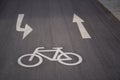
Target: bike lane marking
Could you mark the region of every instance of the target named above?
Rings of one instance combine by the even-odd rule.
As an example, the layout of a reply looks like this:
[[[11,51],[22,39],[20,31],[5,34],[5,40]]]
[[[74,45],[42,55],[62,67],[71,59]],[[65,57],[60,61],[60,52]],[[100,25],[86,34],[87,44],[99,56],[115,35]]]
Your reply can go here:
[[[85,21],[83,20],[78,16],[75,14],[74,13],[73,19],[73,23],[77,23],[80,33],[83,39],[91,39],[91,37],[87,31],[82,23],[83,22]]]
[[[16,31],[23,32],[25,32],[23,34],[23,38],[22,39],[26,38],[26,36],[30,34],[33,30],[27,23],[23,29],[21,26],[24,16],[24,14],[18,14],[18,16],[16,26]]]
[[[39,47],[37,48],[36,48],[34,52],[32,53],[34,54],[27,54],[23,55],[18,58],[18,63],[20,66],[28,68],[33,67],[39,66],[43,61],[43,57],[51,61],[57,61],[62,64],[65,65],[70,66],[74,66],[79,64],[82,63],[82,57],[79,55],[75,53],[71,52],[65,52],[61,50],[63,49],[59,48],[55,48],[57,49],[53,48],[53,50],[45,50]],[[28,57],[29,57],[28,61],[30,62],[33,61],[34,56],[36,59],[37,57],[39,61],[37,63],[31,64],[26,64],[22,62],[23,60],[22,59],[27,57]],[[52,51],[56,52],[55,53],[53,57],[54,58],[50,58],[46,56],[43,54],[40,53],[45,52],[51,52]],[[70,63],[66,62],[63,61],[69,61],[73,60],[73,58],[69,56],[70,55],[74,56],[78,58],[78,61]],[[63,55],[65,58],[62,58]],[[57,54],[60,53],[62,54]]]

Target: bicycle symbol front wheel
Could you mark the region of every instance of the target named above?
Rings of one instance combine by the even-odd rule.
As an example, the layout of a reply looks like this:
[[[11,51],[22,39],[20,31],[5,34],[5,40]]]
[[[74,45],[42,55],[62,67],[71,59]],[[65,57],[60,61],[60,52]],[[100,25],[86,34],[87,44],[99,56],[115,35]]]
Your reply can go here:
[[[32,55],[33,54],[24,54],[26,55],[22,55],[22,56],[18,58],[18,64],[22,66],[23,67],[27,67],[27,68],[31,67],[35,67],[41,64],[43,61],[42,57],[37,55],[34,55],[34,57],[32,61],[29,61],[29,60]],[[34,59],[38,59],[37,62],[36,62],[29,64],[28,65],[28,62],[32,62]],[[23,62],[24,60],[25,62]],[[27,63],[25,63],[26,61]]]
[[[74,66],[74,65],[78,65],[79,64],[82,63],[82,57],[79,55],[74,53],[71,53],[71,52],[67,52],[64,54],[71,58],[71,60],[68,60],[66,59],[65,61],[64,59],[61,58],[65,56],[63,54],[61,54],[58,56],[58,60],[61,64],[68,65],[68,66]],[[74,59],[76,59],[75,62]],[[70,57],[71,55],[72,57]],[[73,57],[75,57],[73,58]]]

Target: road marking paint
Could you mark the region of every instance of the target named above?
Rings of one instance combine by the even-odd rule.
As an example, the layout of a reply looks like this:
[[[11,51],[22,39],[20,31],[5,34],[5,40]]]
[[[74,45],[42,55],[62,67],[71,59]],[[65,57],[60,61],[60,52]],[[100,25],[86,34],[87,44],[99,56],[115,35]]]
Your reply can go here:
[[[16,31],[23,32],[24,32],[23,35],[23,39],[29,34],[31,33],[33,29],[32,29],[27,23],[23,29],[21,26],[24,16],[24,14],[19,14],[18,17],[16,25]]]
[[[83,60],[81,56],[75,53],[69,52],[64,52],[62,49],[62,47],[58,47],[51,49],[53,50],[47,50],[43,48],[45,47],[40,47],[36,48],[34,52],[31,54],[27,54],[23,55],[18,58],[18,64],[22,66],[23,67],[27,67],[27,68],[39,66],[43,61],[43,57],[51,61],[58,61],[60,63],[64,65],[70,66],[74,66],[79,64],[82,63]],[[37,62],[33,64],[27,64],[22,62],[24,57],[24,59],[27,58],[26,60],[28,59],[28,62],[30,62],[34,60],[34,58],[38,59],[38,62]],[[52,53],[50,52],[55,52],[52,58],[41,53],[45,53],[46,51],[47,53],[49,52]],[[70,55],[75,57],[79,60],[76,61],[76,59],[74,62],[74,58],[69,56]],[[73,61],[71,62],[66,62],[68,61]],[[28,58],[29,57],[29,60]]]
[[[91,37],[87,31],[82,23],[83,22],[85,21],[83,20],[78,16],[75,14],[74,14],[73,18],[73,22],[76,23],[77,23],[80,33],[83,39],[90,39]]]

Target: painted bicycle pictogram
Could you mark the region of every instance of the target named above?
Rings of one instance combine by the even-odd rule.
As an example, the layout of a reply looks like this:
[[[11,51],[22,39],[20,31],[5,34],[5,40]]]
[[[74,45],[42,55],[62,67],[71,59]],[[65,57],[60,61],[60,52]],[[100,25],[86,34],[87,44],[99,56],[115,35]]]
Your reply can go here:
[[[43,61],[43,57],[51,61],[57,61],[62,64],[65,65],[72,66],[77,65],[81,63],[82,63],[82,57],[79,55],[75,53],[69,52],[63,52],[62,49],[64,48],[60,47],[56,47],[52,49],[54,50],[45,50],[44,47],[39,47],[37,48],[36,48],[34,52],[32,53],[34,54],[27,54],[23,55],[18,58],[18,64],[22,66],[23,67],[27,67],[27,68],[31,67],[35,67],[40,65]],[[28,56],[28,62],[30,62],[34,60],[34,58],[37,58],[38,60],[36,63],[32,64],[27,64],[23,62],[23,59],[27,59]],[[47,53],[51,52],[55,52],[55,53],[52,58],[48,56],[44,55],[44,52],[49,52]],[[74,59],[73,58],[69,56],[73,56],[77,58],[78,59],[74,62],[70,62]]]

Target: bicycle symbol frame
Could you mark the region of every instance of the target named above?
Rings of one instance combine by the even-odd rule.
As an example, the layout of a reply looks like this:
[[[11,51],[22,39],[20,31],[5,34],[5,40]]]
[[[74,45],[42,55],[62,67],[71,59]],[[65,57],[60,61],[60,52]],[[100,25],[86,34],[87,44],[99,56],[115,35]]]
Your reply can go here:
[[[36,48],[34,52],[32,53],[34,54],[27,54],[23,55],[18,58],[18,64],[22,66],[23,67],[27,67],[27,68],[31,67],[35,67],[40,65],[43,61],[43,58],[41,57],[43,57],[51,61],[57,61],[62,64],[65,65],[72,66],[77,65],[81,63],[82,63],[82,57],[79,55],[75,53],[69,52],[64,52],[62,51],[63,47],[56,47],[52,49],[54,50],[45,50],[44,47],[40,47]],[[39,59],[39,61],[37,63],[30,65],[23,63],[22,60],[23,58],[27,58],[25,57],[29,57],[28,61],[32,61],[34,59],[32,58],[36,58],[35,57]],[[67,55],[71,55],[76,57],[79,59],[77,61],[72,63],[64,62],[65,61],[74,60],[69,56]],[[47,56],[43,54],[45,52],[55,52],[54,56],[52,58]],[[65,58],[62,58],[63,55]]]

